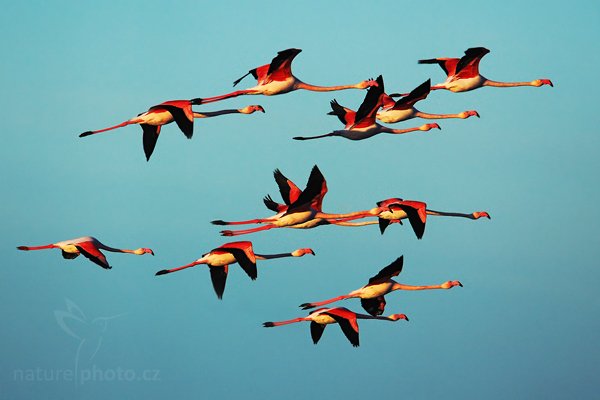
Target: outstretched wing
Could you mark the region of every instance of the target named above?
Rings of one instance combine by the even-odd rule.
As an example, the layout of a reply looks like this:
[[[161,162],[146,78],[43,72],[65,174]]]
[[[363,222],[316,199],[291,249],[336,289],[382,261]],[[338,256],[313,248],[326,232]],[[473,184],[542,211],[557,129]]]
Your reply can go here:
[[[359,347],[359,330],[356,318],[356,315],[348,310],[339,308],[334,308],[322,313],[332,317],[340,326],[344,334],[350,342],[354,347]]]
[[[411,91],[407,96],[403,97],[396,101],[392,109],[397,110],[404,110],[413,108],[415,103],[426,98],[431,90],[431,80],[429,79]]]
[[[455,77],[461,79],[471,78],[479,75],[478,67],[479,63],[483,56],[490,52],[489,50],[483,47],[477,47],[475,48],[470,48],[465,51],[465,55],[461,58],[456,66]]]
[[[384,282],[390,279],[395,276],[399,275],[402,270],[403,264],[403,255],[394,261],[389,265],[383,268],[379,273],[374,276],[370,278],[368,284],[376,284]]]
[[[188,139],[191,139],[193,135],[193,115],[191,120],[186,114],[182,108],[176,106],[170,105],[161,104],[160,107],[170,112],[174,119],[180,129]]]
[[[377,296],[379,297],[368,299],[361,299],[361,305],[366,312],[373,316],[382,315],[385,309],[386,302],[384,296]]]
[[[215,292],[218,298],[222,299],[225,288],[228,270],[228,265],[220,267],[213,266],[209,266],[209,268],[212,284]]]
[[[240,248],[228,247],[224,246],[215,249],[212,251],[219,251],[228,252],[233,255],[236,260],[240,266],[252,280],[256,280],[257,276],[256,260],[252,252],[252,257],[250,257],[248,253]]]
[[[313,201],[317,200],[317,196],[324,196],[326,192],[326,182],[324,177],[317,166],[315,165],[311,171],[306,187],[302,192],[296,201],[291,204],[288,209],[288,212],[292,211],[306,205],[313,203]],[[325,193],[322,193],[324,189]]]
[[[153,153],[161,130],[161,126],[154,126],[146,124],[140,124],[143,130],[143,146],[146,157],[148,162]]]
[[[83,242],[74,244],[75,246],[80,252],[82,254],[91,261],[95,263],[105,269],[110,269],[112,268],[108,263],[103,253],[90,242]]]
[[[313,321],[312,321],[310,325],[311,336],[314,344],[318,343],[325,329],[326,325],[320,324]]]
[[[355,123],[356,112],[348,108],[342,106],[338,103],[336,99],[333,99],[330,103],[332,110],[328,115],[333,115],[337,116],[340,121],[346,126],[351,126]]]
[[[280,193],[285,204],[289,206],[292,203],[296,201],[302,192],[294,183],[281,173],[280,169],[275,169],[273,173],[276,182],[279,188]]]
[[[358,128],[366,127],[375,124],[376,113],[383,103],[384,87],[384,83],[381,75],[376,79],[377,85],[369,88],[363,102],[357,111],[353,127]]]
[[[417,61],[420,64],[438,64],[444,71],[448,77],[455,75],[456,67],[460,59],[458,58],[436,58],[434,59],[425,59]]]
[[[292,75],[291,66],[293,59],[302,51],[299,49],[293,49],[288,49],[278,52],[277,56],[273,58],[271,62],[267,71],[268,79],[276,81],[282,81],[286,79]]]

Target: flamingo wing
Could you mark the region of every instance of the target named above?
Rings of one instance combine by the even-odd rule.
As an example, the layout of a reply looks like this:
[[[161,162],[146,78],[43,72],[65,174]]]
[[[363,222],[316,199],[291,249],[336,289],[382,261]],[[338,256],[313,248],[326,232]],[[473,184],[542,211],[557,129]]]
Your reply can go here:
[[[155,126],[147,124],[140,124],[143,130],[143,146],[146,157],[148,162],[153,153],[161,130],[161,126]]]
[[[175,121],[180,129],[188,139],[191,139],[193,135],[193,115],[191,120],[182,108],[177,106],[171,105],[161,104],[159,107],[163,108],[171,113]]]
[[[415,103],[426,98],[431,90],[431,80],[429,79],[411,91],[407,96],[403,97],[396,101],[392,109],[397,110],[404,110],[408,109],[413,108]]]
[[[232,247],[226,247],[227,245],[222,246],[212,251],[219,251],[228,252],[233,255],[236,260],[240,266],[252,280],[256,280],[257,276],[256,260],[252,251],[251,255],[246,251],[244,249]]]
[[[455,75],[456,67],[460,59],[458,58],[435,58],[433,59],[427,59],[419,60],[417,64],[438,64],[444,71],[448,77]]]
[[[283,175],[279,169],[275,169],[273,173],[276,182],[279,188],[280,193],[285,204],[289,206],[292,203],[296,201],[302,192],[293,182]]]
[[[336,99],[333,99],[330,103],[332,110],[328,115],[333,115],[337,116],[340,121],[346,126],[352,126],[355,120],[356,112],[348,108],[342,106],[338,103]]]
[[[378,85],[370,87],[368,90],[364,100],[356,112],[353,128],[361,128],[370,126],[375,124],[377,110],[383,105],[384,83],[381,74],[376,80]]]
[[[277,56],[273,58],[269,66],[267,73],[269,79],[276,81],[282,81],[292,76],[291,66],[293,59],[302,51],[299,49],[288,49],[278,52]]]
[[[314,344],[317,344],[322,336],[323,333],[325,329],[326,325],[320,324],[313,321],[312,320],[310,326],[311,336]]]
[[[470,48],[465,51],[465,55],[461,58],[456,67],[455,75],[457,79],[462,79],[471,78],[475,77],[479,75],[478,67],[479,63],[483,56],[490,52],[489,50],[483,47],[478,47],[474,48]]]
[[[312,203],[316,200],[317,196],[324,196],[327,190],[326,186],[326,182],[324,177],[317,166],[315,165],[311,171],[306,187],[302,192],[296,201],[291,204],[288,208],[288,212],[298,209],[304,206]]]
[[[426,221],[425,203],[419,202],[405,201],[392,205],[399,208],[406,213],[407,216],[412,228],[418,239],[422,238],[424,233]]]
[[[373,316],[377,316],[382,315],[385,309],[386,303],[384,296],[379,296],[375,298],[365,299],[361,299],[361,305],[366,312]]]
[[[62,257],[65,259],[74,259],[79,256],[79,253],[69,253],[62,250]]]
[[[330,316],[339,324],[342,331],[347,338],[354,347],[359,347],[359,328],[357,322],[356,315],[352,312],[346,309],[342,308],[334,308],[322,313]]]
[[[228,265],[220,267],[212,266],[209,265],[209,269],[213,288],[218,298],[222,299],[225,288],[228,271]]]
[[[403,255],[394,261],[389,265],[385,267],[377,274],[369,279],[368,285],[377,284],[384,282],[401,273],[403,265]]]
[[[263,198],[263,201],[266,207],[271,210],[277,213],[283,212],[287,210],[287,206],[276,202],[269,196],[271,195],[268,195]]]
[[[83,242],[74,244],[75,246],[80,252],[82,254],[91,261],[105,269],[110,269],[112,268],[108,263],[106,258],[102,252],[91,242]]]

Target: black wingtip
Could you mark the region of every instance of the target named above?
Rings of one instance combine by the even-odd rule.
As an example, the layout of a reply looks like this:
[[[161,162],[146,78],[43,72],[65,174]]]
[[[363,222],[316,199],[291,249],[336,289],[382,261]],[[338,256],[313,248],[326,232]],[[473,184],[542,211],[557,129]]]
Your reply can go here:
[[[273,327],[276,325],[272,322],[264,322],[262,326],[265,327]]]
[[[164,269],[166,270],[161,270],[155,273],[155,277],[156,276],[167,274],[169,273],[169,270]]]
[[[227,222],[222,220],[214,220],[210,222],[214,225],[218,225],[222,226],[227,225]]]
[[[93,132],[91,131],[87,131],[82,133],[78,136],[81,137],[85,137],[93,134]]]

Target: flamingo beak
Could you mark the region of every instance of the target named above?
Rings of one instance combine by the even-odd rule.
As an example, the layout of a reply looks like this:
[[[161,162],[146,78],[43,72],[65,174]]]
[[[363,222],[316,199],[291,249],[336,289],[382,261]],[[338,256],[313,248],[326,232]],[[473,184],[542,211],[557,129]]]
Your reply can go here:
[[[314,256],[317,254],[311,249],[309,249],[309,253],[313,255]]]
[[[458,282],[458,285],[461,287],[463,287],[463,284],[460,282]]]
[[[265,111],[263,107],[261,106],[257,106],[257,110],[263,113],[265,113]]]
[[[480,118],[480,116],[478,112],[477,111],[473,111],[473,114],[471,115],[478,117],[476,118]]]

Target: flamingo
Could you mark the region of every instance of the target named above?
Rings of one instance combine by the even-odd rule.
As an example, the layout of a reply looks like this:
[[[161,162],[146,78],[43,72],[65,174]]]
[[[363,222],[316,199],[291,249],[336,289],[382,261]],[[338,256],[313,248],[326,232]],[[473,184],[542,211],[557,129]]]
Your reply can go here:
[[[456,118],[465,119],[473,116],[480,117],[477,111],[473,110],[469,110],[454,114],[434,114],[422,112],[414,107],[417,102],[426,98],[430,92],[431,88],[431,80],[429,79],[417,87],[407,95],[396,101],[385,93],[383,97],[383,104],[382,108],[376,115],[377,119],[385,123],[394,123],[411,119],[417,117],[427,119],[439,119]]]
[[[463,92],[473,90],[484,86],[501,87],[530,86],[539,87],[545,85],[553,86],[552,80],[546,79],[538,79],[528,82],[500,82],[490,80],[479,74],[479,63],[484,56],[491,51],[483,47],[468,48],[461,59],[455,58],[439,58],[419,60],[418,64],[438,64],[447,73],[447,78],[445,82],[432,86],[431,90],[445,89],[454,92]],[[400,94],[392,94],[391,97],[396,97],[401,96]]]
[[[400,134],[419,130],[424,131],[428,131],[434,128],[441,129],[438,124],[425,124],[419,127],[404,129],[392,129],[376,123],[376,114],[378,109],[383,105],[384,85],[381,74],[376,80],[377,86],[371,87],[368,91],[362,104],[356,112],[340,105],[335,99],[330,102],[333,111],[328,115],[336,115],[341,122],[345,124],[345,129],[341,130],[336,130],[326,134],[322,135],[307,137],[302,137],[298,136],[293,138],[295,140],[308,140],[334,136],[338,136],[353,140],[361,140],[366,139],[381,133]]]
[[[373,319],[391,321],[396,321],[402,319],[408,321],[408,317],[404,314],[393,314],[387,317],[375,316],[355,313],[343,307],[335,308],[323,308],[312,311],[307,317],[302,317],[284,321],[274,322],[264,322],[262,327],[272,327],[307,321],[311,322],[310,326],[312,341],[316,345],[319,341],[327,324],[338,323],[343,333],[354,347],[359,347],[359,329],[357,319]]]
[[[99,133],[134,124],[139,124],[143,130],[143,145],[145,154],[148,162],[152,154],[156,145],[162,126],[175,121],[178,126],[187,138],[191,139],[193,135],[193,124],[194,118],[205,118],[234,113],[247,114],[251,114],[257,111],[265,112],[263,107],[259,105],[252,105],[239,109],[231,109],[212,112],[205,112],[201,113],[192,111],[192,105],[201,104],[195,100],[175,100],[165,102],[155,106],[150,107],[148,111],[140,114],[138,116],[111,127],[93,131],[88,131],[79,135],[79,137],[84,137]]]
[[[301,257],[307,254],[315,255],[315,252],[309,248],[303,248],[295,250],[289,253],[273,254],[255,254],[250,241],[240,241],[228,243],[216,248],[205,254],[202,257],[191,263],[180,267],[158,271],[155,275],[162,275],[167,274],[202,264],[206,264],[210,270],[212,284],[218,298],[222,299],[225,287],[228,270],[228,266],[237,262],[240,266],[253,281],[257,278],[256,260],[265,260],[286,257]]]
[[[468,214],[462,213],[437,211],[428,209],[426,203],[419,201],[409,200],[405,200],[398,198],[392,198],[378,202],[377,204],[381,211],[378,215],[378,221],[381,233],[383,234],[388,225],[392,222],[396,222],[403,219],[408,219],[418,239],[421,239],[424,233],[427,215],[438,216],[460,217],[475,220],[482,218],[492,219],[489,213],[484,211],[479,211]]]
[[[82,254],[91,261],[105,269],[112,269],[104,255],[100,250],[104,250],[112,252],[128,253],[138,255],[149,254],[154,255],[154,252],[148,248],[139,248],[135,250],[121,249],[113,248],[105,245],[95,238],[90,236],[85,236],[78,238],[59,242],[47,245],[39,246],[20,246],[16,249],[25,251],[38,250],[57,248],[61,249],[63,258],[68,259],[73,259]]]
[[[237,231],[227,230],[220,231],[223,236],[234,236],[272,229],[285,227],[299,229],[309,229],[323,224],[343,222],[354,219],[362,218],[368,215],[376,215],[381,211],[377,207],[372,209],[343,214],[328,214],[321,211],[323,198],[327,192],[327,188],[325,179],[316,164],[312,170],[305,190],[300,192],[294,184],[295,190],[286,182],[290,181],[284,176],[278,177],[281,171],[275,170],[275,176],[286,205],[277,205],[268,195],[264,200],[266,206],[278,213],[272,217],[242,221],[229,222],[221,220],[217,220],[210,222],[216,225],[264,224],[260,227]],[[286,194],[289,188],[290,194]]]
[[[370,278],[368,284],[345,295],[318,302],[308,303],[304,303],[299,306],[303,309],[308,309],[351,298],[360,298],[362,308],[371,315],[376,316],[381,315],[384,311],[386,303],[384,296],[389,293],[396,290],[418,290],[441,289],[450,289],[456,286],[463,286],[460,281],[447,281],[438,285],[427,285],[417,286],[400,284],[390,278],[399,275],[402,270],[403,264],[403,256],[401,256],[374,276]]]
[[[371,79],[352,85],[332,86],[328,87],[311,85],[303,82],[297,78],[292,74],[291,67],[292,61],[302,50],[292,48],[283,51],[279,51],[276,57],[268,64],[253,69],[233,83],[234,88],[242,79],[251,74],[257,81],[257,85],[248,89],[235,91],[227,94],[213,97],[196,99],[199,103],[204,104],[244,95],[256,95],[260,94],[269,96],[287,93],[299,89],[322,92],[349,89],[364,89],[377,84]]]

